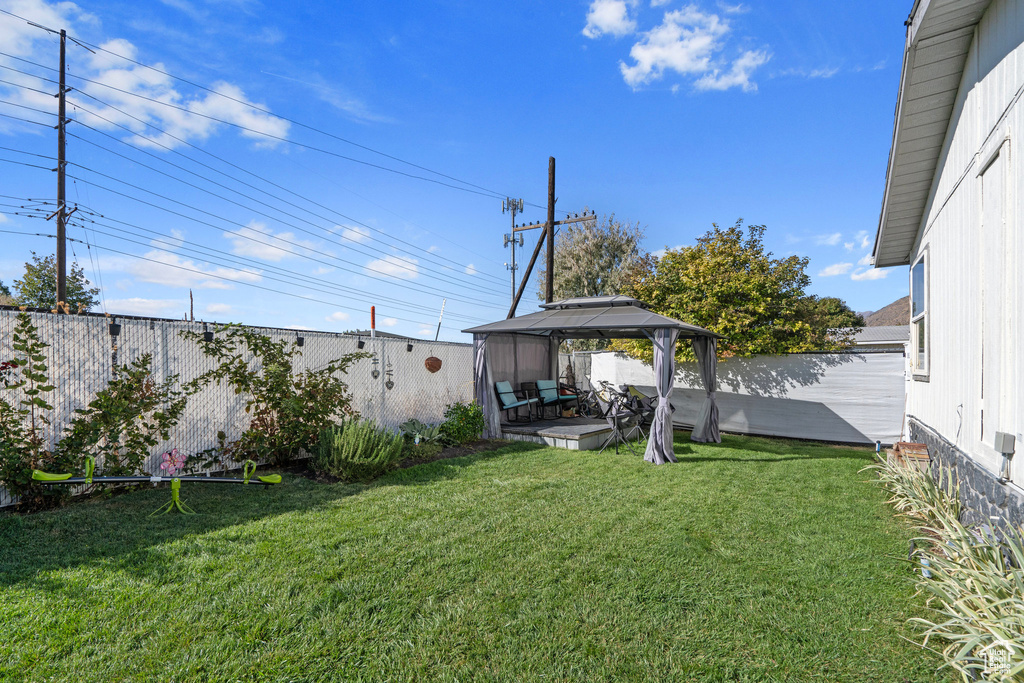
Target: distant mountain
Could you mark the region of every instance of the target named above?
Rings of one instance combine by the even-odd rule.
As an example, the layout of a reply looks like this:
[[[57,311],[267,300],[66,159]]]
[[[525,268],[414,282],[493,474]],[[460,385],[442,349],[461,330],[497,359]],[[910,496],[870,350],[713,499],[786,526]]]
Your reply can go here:
[[[910,299],[909,295],[890,304],[879,310],[864,316],[866,327],[873,327],[903,325],[908,325],[910,320]]]

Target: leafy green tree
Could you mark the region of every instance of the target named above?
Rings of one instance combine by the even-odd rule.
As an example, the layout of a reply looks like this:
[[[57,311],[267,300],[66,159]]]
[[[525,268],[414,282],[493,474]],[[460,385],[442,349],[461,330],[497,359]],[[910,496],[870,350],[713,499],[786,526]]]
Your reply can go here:
[[[0,305],[13,305],[17,302],[15,300],[11,295],[9,287],[4,284],[2,280],[0,280]]]
[[[26,262],[23,279],[14,281],[16,300],[19,305],[35,308],[53,309],[57,307],[56,292],[57,288],[56,259],[53,254],[42,258],[32,251],[32,263]],[[76,263],[72,263],[66,281],[66,304],[69,311],[88,311],[99,303],[95,296],[99,293],[99,288],[90,288],[90,282],[84,277],[84,270]]]
[[[779,259],[766,250],[763,243],[765,226],[750,225],[745,228],[741,219],[732,228],[722,229],[716,224],[692,246],[669,249],[662,258],[647,257],[637,262],[627,275],[628,283],[623,292],[649,304],[655,312],[695,324],[725,336],[719,343],[719,357],[765,355],[840,349],[849,346],[851,335],[845,323],[855,321],[843,312],[853,313],[839,299],[822,299],[804,294],[811,280],[805,271],[809,259],[795,256]],[[616,342],[615,347],[649,362],[652,356],[650,342]],[[691,351],[684,345],[680,345],[679,357],[688,358]]]
[[[573,224],[556,236],[553,293],[554,301],[575,297],[607,296],[620,294],[626,283],[625,274],[644,254],[640,246],[644,233],[639,224],[631,224],[618,221],[612,213],[597,220]],[[607,340],[566,340],[565,347],[575,350],[589,350],[605,348],[610,344]],[[548,276],[546,265],[540,269],[538,297],[543,299]]]
[[[645,234],[638,224],[618,222],[612,214],[599,220],[571,224],[556,237],[553,292],[555,301],[566,298],[614,295],[619,294],[625,283],[624,273],[643,253],[639,245]],[[543,299],[548,276],[545,265],[539,271],[539,298]]]

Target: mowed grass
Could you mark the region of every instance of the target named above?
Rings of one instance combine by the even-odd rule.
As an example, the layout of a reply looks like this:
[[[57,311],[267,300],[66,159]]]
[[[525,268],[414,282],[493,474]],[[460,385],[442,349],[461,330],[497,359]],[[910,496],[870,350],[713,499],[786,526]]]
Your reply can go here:
[[[274,489],[185,485],[181,494],[201,515],[146,516],[170,497],[164,486],[30,516],[0,515],[0,681],[406,681],[533,680],[570,681],[913,681],[954,680],[936,672],[941,659],[909,642],[908,617],[923,612],[904,561],[912,531],[894,518],[879,489],[858,472],[871,458],[870,450],[727,436],[721,445],[693,444],[677,433],[678,465],[655,467],[628,453],[573,452],[524,444],[393,473],[371,485],[328,485],[293,476]]]

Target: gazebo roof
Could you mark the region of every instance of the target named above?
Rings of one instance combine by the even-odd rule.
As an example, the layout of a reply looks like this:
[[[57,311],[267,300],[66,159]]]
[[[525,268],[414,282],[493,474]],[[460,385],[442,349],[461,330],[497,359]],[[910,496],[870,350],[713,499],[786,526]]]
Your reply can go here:
[[[678,329],[680,338],[710,337],[723,338],[709,330],[649,311],[645,303],[627,296],[606,296],[572,298],[543,305],[541,311],[464,330],[467,334],[527,334],[565,338],[604,339],[627,338],[647,338],[654,329]]]

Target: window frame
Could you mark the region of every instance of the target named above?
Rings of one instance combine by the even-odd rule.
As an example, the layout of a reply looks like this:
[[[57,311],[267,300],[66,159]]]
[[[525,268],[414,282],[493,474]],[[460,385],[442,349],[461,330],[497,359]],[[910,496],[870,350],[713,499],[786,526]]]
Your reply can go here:
[[[910,362],[913,379],[920,381],[928,381],[930,376],[930,361],[931,343],[929,327],[930,296],[929,285],[929,248],[925,246],[911,265],[909,273],[910,287],[910,332],[911,340],[910,347],[911,355]],[[922,289],[921,296],[922,310],[915,315],[914,310],[915,291],[914,286],[914,271],[918,266],[922,266]],[[923,331],[924,341],[924,350],[919,349],[920,331]]]

